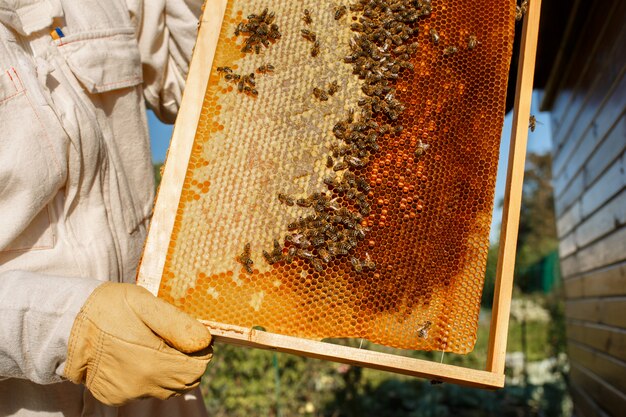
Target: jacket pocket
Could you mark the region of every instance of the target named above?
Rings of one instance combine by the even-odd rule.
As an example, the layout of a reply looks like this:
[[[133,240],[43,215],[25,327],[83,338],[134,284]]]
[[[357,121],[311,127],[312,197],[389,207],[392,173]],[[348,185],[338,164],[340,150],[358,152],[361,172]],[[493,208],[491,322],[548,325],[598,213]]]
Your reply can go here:
[[[133,28],[119,28],[121,29],[99,30],[70,35],[56,41],[71,70],[88,92],[93,93],[102,93],[118,89],[135,86],[143,82],[141,60]]]
[[[67,142],[65,136],[59,137],[58,126],[41,105],[33,102],[16,67],[0,71],[0,242],[0,251],[24,251],[32,249],[43,249],[52,247],[54,240],[47,208],[49,202],[63,185],[67,174]]]
[[[115,102],[116,108],[130,105],[135,108],[141,105],[142,93],[138,86],[143,83],[141,59],[133,27],[96,30],[69,35],[56,41],[59,50],[71,72],[89,95],[89,99],[96,105],[105,106],[103,103]],[[134,157],[135,144],[123,143],[121,147],[112,124],[116,116],[108,112],[116,112],[114,108],[108,107],[103,111],[96,112],[102,131],[102,141],[106,144],[108,157],[114,181],[109,183],[112,198],[119,199],[122,205],[122,216],[128,233],[133,233],[145,220],[150,212],[147,208],[151,206],[152,198],[148,202],[136,188],[127,165]],[[141,137],[132,137],[132,141],[141,141]],[[130,116],[130,122],[136,119]],[[142,123],[138,118],[137,123]],[[149,148],[149,143],[144,145]]]

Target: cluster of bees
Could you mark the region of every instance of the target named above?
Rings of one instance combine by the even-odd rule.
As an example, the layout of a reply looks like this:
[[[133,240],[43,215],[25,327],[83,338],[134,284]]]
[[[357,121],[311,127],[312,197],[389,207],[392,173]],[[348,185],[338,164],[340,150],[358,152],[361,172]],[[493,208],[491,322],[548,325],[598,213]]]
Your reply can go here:
[[[332,81],[334,82],[331,82],[327,90],[326,91],[317,87],[313,89],[313,94],[318,100],[323,101],[328,101],[329,97],[332,96],[340,90],[340,87],[337,81]]]
[[[469,34],[467,40],[467,49],[471,50],[475,49],[478,43],[478,40],[475,34]],[[459,47],[455,45],[448,45],[443,51],[444,56],[448,56],[453,55],[459,52]],[[431,28],[429,32],[432,42],[436,45],[438,45],[440,41],[440,36],[435,28]]]
[[[331,147],[331,152],[326,158],[326,166],[334,172],[323,179],[328,192],[317,192],[302,198],[297,198],[281,193],[277,195],[278,201],[287,206],[298,206],[314,212],[287,225],[289,232],[284,238],[284,246],[276,239],[272,251],[262,251],[266,262],[271,265],[281,262],[290,263],[299,258],[308,261],[316,271],[323,272],[325,265],[338,257],[349,256],[352,267],[357,273],[375,270],[376,264],[367,253],[362,260],[350,253],[366,236],[370,229],[363,225],[363,220],[372,212],[368,198],[371,188],[366,179],[358,174],[369,163],[371,155],[380,149],[378,141],[383,135],[400,133],[404,128],[400,125],[393,126],[376,120],[397,121],[405,107],[397,98],[394,85],[403,71],[414,69],[410,58],[417,50],[416,36],[418,18],[430,15],[432,8],[429,0],[404,1],[400,0],[359,0],[350,7],[350,11],[360,15],[359,20],[349,26],[355,34],[350,41],[350,54],[344,57],[343,61],[352,66],[354,74],[363,80],[362,91],[365,96],[358,101],[358,113],[353,109],[349,110],[347,116],[333,126],[333,134],[339,142]],[[339,84],[334,80],[326,91],[316,87],[312,93],[321,101],[325,101],[339,90]],[[301,34],[306,40],[314,43],[319,41],[316,34],[308,29],[302,29]],[[339,21],[349,10],[343,6],[335,9],[335,20]],[[305,9],[302,19],[307,26],[314,22],[311,12]],[[417,156],[422,156],[430,145],[420,142],[415,152]]]
[[[250,258],[251,254],[251,247],[250,243],[246,243],[243,249],[243,251],[240,255],[236,257],[237,262],[239,262],[245,269],[247,273],[252,274],[253,272],[252,266],[254,263],[252,259]]]
[[[235,29],[235,36],[245,35],[245,38],[241,52],[248,53],[254,51],[258,55],[261,51],[261,47],[269,48],[270,44],[276,42],[282,36],[276,23],[274,23],[275,17],[274,12],[269,12],[267,8],[260,14],[251,14],[247,16],[247,22],[240,22]]]
[[[313,45],[310,53],[312,57],[317,57],[319,54],[321,50],[321,45],[316,33],[311,31],[307,29],[301,29],[301,33],[304,39],[312,43]],[[308,15],[309,17],[310,19],[310,15]],[[305,17],[307,16],[306,14]]]
[[[362,226],[363,215],[340,205],[338,197],[331,199],[331,193],[317,192],[306,197],[297,199],[281,193],[277,194],[279,201],[288,206],[298,206],[312,209],[314,213],[298,219],[287,225],[289,232],[285,237],[286,253],[281,247],[278,241],[274,241],[274,250],[270,253],[262,252],[266,260],[270,265],[283,261],[290,264],[297,257],[309,261],[315,270],[323,272],[325,263],[329,262],[335,257],[348,255],[350,250],[356,247],[361,240],[365,238],[368,229]],[[368,255],[363,261],[353,256],[349,259],[357,271],[374,270],[376,266]],[[365,202],[365,195],[359,191],[360,197],[354,196]],[[351,178],[356,190],[356,176],[352,174]]]
[[[230,67],[222,66],[215,69],[219,74],[223,75],[225,80],[234,84],[237,86],[237,91],[254,97],[258,96],[258,92],[256,89],[256,77],[254,72],[247,75],[236,74]],[[256,69],[256,73],[263,74],[270,74],[274,72],[275,68],[272,64],[263,64]]]
[[[236,84],[238,92],[248,94],[254,96],[258,96],[258,92],[255,87],[256,87],[255,73],[251,73],[246,75],[237,74],[233,72],[232,68],[228,67],[217,67],[217,72],[224,75],[224,79],[229,82]]]

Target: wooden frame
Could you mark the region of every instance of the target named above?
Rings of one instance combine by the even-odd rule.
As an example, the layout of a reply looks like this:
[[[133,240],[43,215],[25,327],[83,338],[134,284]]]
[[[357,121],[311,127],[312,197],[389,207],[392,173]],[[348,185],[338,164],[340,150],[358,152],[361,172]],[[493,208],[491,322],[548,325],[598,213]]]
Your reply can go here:
[[[480,370],[467,368],[305,339],[212,322],[204,322],[218,342],[272,350],[388,371],[413,376],[483,388],[499,388],[504,386],[504,372],[508,323],[512,293],[516,245],[519,222],[527,140],[540,13],[541,0],[532,0],[524,19],[509,161],[504,201],[499,253],[486,370]],[[207,59],[192,61],[180,112],[175,127],[164,175],[168,180],[161,185],[144,253],[144,257],[138,273],[138,283],[157,295],[174,221],[173,214],[177,209],[182,189],[178,185],[183,183],[204,96],[226,7],[228,0],[207,0],[211,5],[211,14],[203,16],[199,28],[199,37],[208,41],[197,44],[193,55],[200,54]]]

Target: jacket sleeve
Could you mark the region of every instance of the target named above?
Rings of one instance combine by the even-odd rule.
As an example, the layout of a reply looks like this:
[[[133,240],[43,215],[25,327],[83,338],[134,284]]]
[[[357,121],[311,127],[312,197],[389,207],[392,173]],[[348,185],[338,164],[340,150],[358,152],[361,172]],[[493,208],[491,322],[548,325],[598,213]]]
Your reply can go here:
[[[138,42],[142,60],[144,81],[144,96],[149,106],[163,122],[173,123],[178,111],[193,49],[196,40],[198,20],[201,12],[202,0],[126,0],[128,5],[131,16],[137,27]]]
[[[76,316],[91,293],[102,282],[88,279],[50,276],[24,271],[8,271],[0,274],[0,316],[2,320],[0,327],[0,379],[13,378],[27,379],[40,384],[49,384],[61,381],[66,360],[68,339]]]

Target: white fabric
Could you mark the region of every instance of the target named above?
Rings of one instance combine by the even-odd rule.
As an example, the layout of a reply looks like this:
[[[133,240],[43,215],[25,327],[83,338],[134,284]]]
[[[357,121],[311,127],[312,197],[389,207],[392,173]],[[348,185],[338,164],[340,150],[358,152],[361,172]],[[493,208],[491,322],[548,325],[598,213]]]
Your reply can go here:
[[[0,0],[0,319],[0,416],[150,416],[206,415],[198,393],[165,402],[147,400],[119,409],[108,408],[94,400],[86,389],[62,380],[68,335],[75,316],[93,289],[103,281],[133,282],[153,201],[153,177],[145,112],[145,102],[162,118],[172,121],[178,109],[200,11],[201,0],[79,0]],[[57,26],[66,36],[56,40],[49,33]]]

